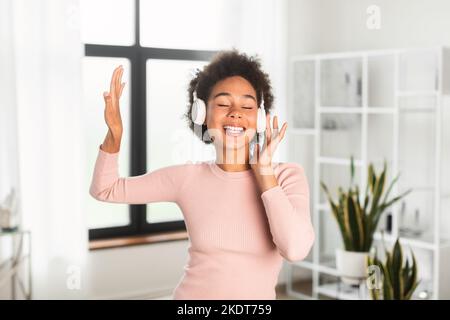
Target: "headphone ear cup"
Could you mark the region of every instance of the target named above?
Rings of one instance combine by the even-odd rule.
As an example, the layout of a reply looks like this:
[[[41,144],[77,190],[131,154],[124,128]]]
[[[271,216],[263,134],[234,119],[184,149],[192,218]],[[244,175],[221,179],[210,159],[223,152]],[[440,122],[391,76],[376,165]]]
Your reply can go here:
[[[194,123],[198,125],[203,125],[205,121],[206,115],[206,106],[203,100],[197,98],[193,103],[192,108],[191,118]]]
[[[258,108],[257,121],[257,132],[259,133],[263,133],[266,129],[266,114],[265,109],[262,108]]]

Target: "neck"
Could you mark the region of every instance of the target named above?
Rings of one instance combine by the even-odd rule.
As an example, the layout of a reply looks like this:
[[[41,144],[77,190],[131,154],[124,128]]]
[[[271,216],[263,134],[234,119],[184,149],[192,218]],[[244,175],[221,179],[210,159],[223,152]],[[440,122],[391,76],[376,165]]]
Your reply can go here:
[[[249,161],[249,147],[247,143],[246,145],[240,148],[227,148],[224,146],[221,148],[216,146],[216,159],[215,161],[218,166],[225,171],[234,172],[239,171],[243,171],[251,169]]]

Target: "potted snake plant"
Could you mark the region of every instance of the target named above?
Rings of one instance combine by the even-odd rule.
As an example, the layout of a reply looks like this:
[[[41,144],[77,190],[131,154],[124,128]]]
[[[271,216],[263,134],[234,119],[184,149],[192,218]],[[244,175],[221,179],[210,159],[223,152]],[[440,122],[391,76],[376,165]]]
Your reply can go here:
[[[374,256],[368,256],[367,262],[369,266],[376,266],[379,271],[378,277],[373,278],[377,283],[371,283],[369,289],[370,295],[373,300],[410,300],[420,281],[418,279],[417,263],[413,252],[411,252],[411,263],[409,259],[404,259],[403,250],[398,238],[397,239],[391,252],[388,252],[385,248],[385,259],[384,264],[377,256],[376,250]]]
[[[354,185],[354,175],[355,171],[353,157],[350,158],[350,169],[351,177],[350,186],[346,192],[342,187],[338,187],[338,198],[334,200],[324,182],[321,180],[321,186],[327,197],[332,213],[336,220],[343,240],[344,249],[336,249],[336,267],[343,281],[349,284],[358,284],[360,280],[366,277],[367,257],[373,242],[373,237],[378,225],[381,216],[388,208],[408,194],[412,190],[408,190],[402,194],[391,199],[388,198],[392,188],[400,176],[398,175],[392,180],[387,188],[387,174],[386,161],[384,161],[383,169],[381,173],[377,174],[372,163],[368,164],[367,183],[364,195],[361,195],[358,185]]]

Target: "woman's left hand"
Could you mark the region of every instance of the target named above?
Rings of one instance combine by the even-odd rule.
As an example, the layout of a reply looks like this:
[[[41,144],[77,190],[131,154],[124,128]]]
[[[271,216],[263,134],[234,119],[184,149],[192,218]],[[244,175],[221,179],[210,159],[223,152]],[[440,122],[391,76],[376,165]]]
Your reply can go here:
[[[287,127],[287,123],[285,122],[279,131],[278,124],[278,117],[274,115],[273,122],[273,132],[272,130],[270,120],[270,114],[266,114],[266,124],[265,139],[262,150],[261,152],[260,149],[259,144],[256,144],[255,149],[253,156],[250,160],[250,164],[255,173],[264,174],[264,169],[267,169],[269,175],[271,171],[272,159],[273,155],[280,141],[284,138]]]

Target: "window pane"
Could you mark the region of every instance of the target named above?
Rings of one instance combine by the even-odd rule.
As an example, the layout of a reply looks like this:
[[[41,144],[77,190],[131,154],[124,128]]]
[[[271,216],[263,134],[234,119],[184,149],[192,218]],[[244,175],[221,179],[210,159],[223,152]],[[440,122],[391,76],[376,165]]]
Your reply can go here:
[[[192,61],[162,60],[147,60],[147,67],[147,165],[148,171],[175,164],[214,159],[214,150],[212,146],[206,146],[191,132],[182,116],[186,109],[188,101],[187,87],[194,68],[201,68],[208,62]],[[147,204],[147,219],[150,223],[154,222],[174,220],[183,220],[182,212],[175,203],[162,202]]]
[[[135,36],[134,27],[135,22],[134,15],[134,0],[80,0],[81,30],[81,38],[84,43],[120,45],[133,45]]]
[[[140,41],[142,46],[181,49],[212,50],[218,50],[227,48],[233,45],[237,46],[234,40],[239,33],[239,25],[241,3],[237,0],[192,0],[188,1],[182,0],[140,0],[140,33],[141,37]]]
[[[104,107],[103,92],[109,90],[111,76],[114,68],[121,63],[124,67],[124,74],[121,80],[127,82],[120,102],[122,119],[124,128],[119,159],[119,172],[120,176],[128,176],[130,171],[129,168],[129,150],[130,119],[129,78],[130,63],[128,59],[120,58],[86,57],[83,60],[83,112],[85,116],[85,134],[87,153],[87,175],[86,180],[90,184],[99,147],[103,141],[108,129],[104,119]],[[97,201],[86,192],[88,199],[87,203],[88,223],[89,228],[99,228],[106,227],[121,226],[129,224],[129,206],[126,204],[116,204]]]

